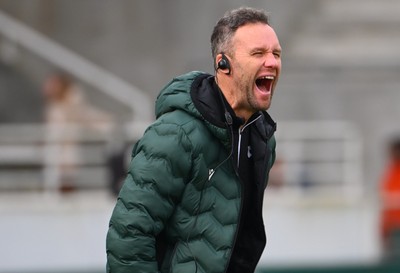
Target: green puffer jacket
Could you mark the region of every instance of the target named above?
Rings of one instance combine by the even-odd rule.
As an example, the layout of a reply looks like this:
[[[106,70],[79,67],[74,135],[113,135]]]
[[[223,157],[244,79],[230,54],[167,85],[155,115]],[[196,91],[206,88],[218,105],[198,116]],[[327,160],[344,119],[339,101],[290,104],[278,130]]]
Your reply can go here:
[[[192,72],[173,79],[161,92],[156,103],[156,113],[157,119],[145,132],[134,148],[127,178],[121,190],[111,218],[106,242],[107,254],[107,272],[116,273],[128,272],[135,273],[169,272],[176,273],[225,273],[234,246],[241,208],[241,183],[230,160],[231,140],[231,132],[223,122],[218,126],[206,119],[193,102],[191,93],[193,81],[204,73]],[[275,158],[275,138],[263,139],[270,152],[266,161],[267,167],[266,180]]]

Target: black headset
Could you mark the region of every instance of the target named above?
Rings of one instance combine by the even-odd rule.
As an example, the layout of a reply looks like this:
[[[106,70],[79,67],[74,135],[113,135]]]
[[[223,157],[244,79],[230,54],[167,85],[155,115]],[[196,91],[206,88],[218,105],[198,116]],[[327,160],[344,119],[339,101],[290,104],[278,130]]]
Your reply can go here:
[[[223,73],[230,75],[231,73],[231,69],[230,62],[226,55],[222,52],[221,53],[221,60],[217,63],[216,70],[220,69],[229,71]],[[221,91],[219,91],[220,98],[225,111],[224,115],[225,117],[226,124],[230,127],[233,123],[233,122],[232,118],[225,105],[222,96]]]
[[[231,68],[229,60],[224,53],[221,53],[222,57],[221,55],[221,60],[218,62],[216,70],[217,69],[228,70],[225,74],[230,75],[231,72]]]

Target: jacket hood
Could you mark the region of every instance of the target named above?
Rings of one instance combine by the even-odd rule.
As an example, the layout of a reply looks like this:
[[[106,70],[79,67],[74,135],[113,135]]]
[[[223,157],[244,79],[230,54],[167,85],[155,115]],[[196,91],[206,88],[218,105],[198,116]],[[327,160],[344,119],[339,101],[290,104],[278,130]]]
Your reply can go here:
[[[175,110],[181,110],[197,118],[202,118],[201,114],[196,108],[192,100],[190,93],[191,87],[193,82],[198,76],[203,75],[209,75],[202,72],[197,71],[193,71],[183,75],[173,78],[160,92],[157,98],[155,108],[155,114],[157,118],[166,113],[171,112]]]
[[[206,121],[220,128],[227,128],[227,124],[225,115],[228,111],[233,119],[234,123],[243,124],[242,120],[236,116],[216,84],[213,76],[209,74],[197,71],[193,71],[175,78],[163,88],[157,98],[156,105],[156,116],[157,118],[166,113],[176,110],[181,110],[195,117]]]
[[[213,75],[198,71],[193,71],[177,77],[171,80],[160,92],[156,101],[156,119],[169,112],[176,111],[183,111],[187,114],[192,116],[197,119],[203,120],[205,125],[224,145],[226,149],[230,149],[230,132],[223,119],[223,113],[217,105],[221,103],[220,99],[215,97],[215,93],[207,80],[208,79],[212,80]]]

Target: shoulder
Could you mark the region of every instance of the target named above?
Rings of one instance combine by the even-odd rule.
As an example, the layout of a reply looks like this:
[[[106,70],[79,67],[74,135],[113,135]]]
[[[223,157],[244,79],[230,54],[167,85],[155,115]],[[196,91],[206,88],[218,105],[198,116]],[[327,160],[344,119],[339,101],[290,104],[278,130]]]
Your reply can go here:
[[[177,109],[183,110],[192,114],[196,116],[201,116],[200,115],[194,106],[190,94],[191,87],[196,78],[205,74],[203,72],[195,71],[173,78],[160,92],[155,103],[155,113],[157,118],[164,114],[168,112],[174,111]]]
[[[168,90],[190,90],[190,88],[195,79],[203,75],[209,75],[204,72],[198,71],[193,71],[174,77],[170,82],[165,85],[165,87],[161,90],[160,95],[165,94],[163,93],[168,92]]]

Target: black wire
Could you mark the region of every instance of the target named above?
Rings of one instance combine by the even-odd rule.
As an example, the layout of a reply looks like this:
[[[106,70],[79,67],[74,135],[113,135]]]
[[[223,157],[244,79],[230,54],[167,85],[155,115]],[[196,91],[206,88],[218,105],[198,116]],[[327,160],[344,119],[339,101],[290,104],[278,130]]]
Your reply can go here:
[[[231,149],[229,155],[222,161],[213,169],[213,174],[215,173],[218,168],[219,168],[227,161],[232,157],[234,150],[234,140],[233,125],[233,121],[232,117],[228,111],[224,102],[224,100],[222,96],[222,91],[218,90],[219,95],[224,111],[224,116],[226,123],[227,126],[230,130],[231,145]],[[207,179],[203,184],[200,194],[198,205],[195,212],[195,219],[191,228],[187,236],[186,241],[185,243],[189,251],[192,256],[195,263],[195,273],[199,272],[198,271],[198,262],[189,245],[189,240],[192,233],[194,229],[197,225],[197,221],[199,216],[203,195],[206,185],[211,179],[210,174],[208,178],[208,182]]]
[[[193,230],[197,226],[197,222],[200,212],[201,202],[202,204],[203,193],[205,189],[207,183],[210,182],[211,178],[212,177],[208,177],[207,180],[209,180],[204,182],[201,190],[198,205],[195,212],[196,213],[195,218],[195,219],[189,232],[188,233],[185,243],[190,253],[194,260],[195,264],[195,273],[199,272],[198,271],[198,262],[189,245],[189,240]],[[231,158],[233,154],[234,148],[233,137],[234,139],[232,124],[230,124],[227,120],[227,124],[230,130],[231,136],[231,149],[229,155],[222,161],[213,169],[213,173],[215,173],[217,169],[221,167],[225,162]],[[230,114],[228,112],[225,112],[225,116],[227,113]]]

